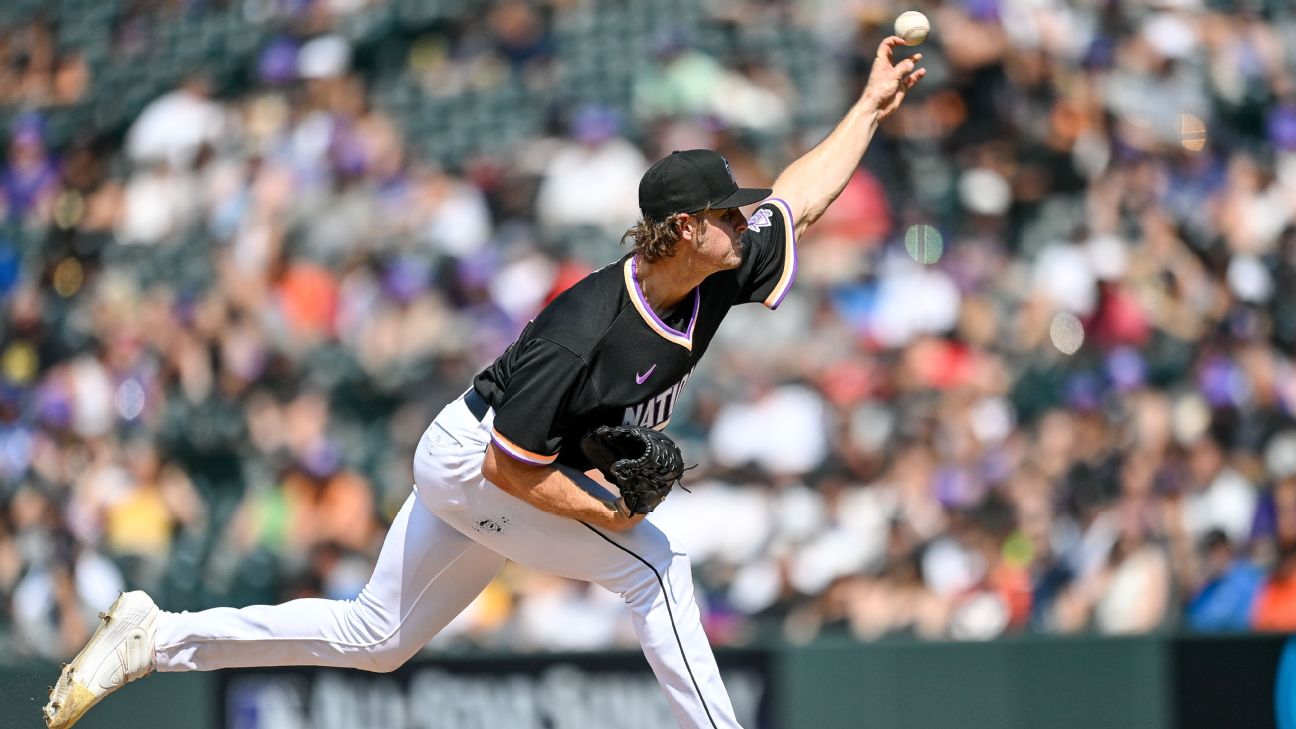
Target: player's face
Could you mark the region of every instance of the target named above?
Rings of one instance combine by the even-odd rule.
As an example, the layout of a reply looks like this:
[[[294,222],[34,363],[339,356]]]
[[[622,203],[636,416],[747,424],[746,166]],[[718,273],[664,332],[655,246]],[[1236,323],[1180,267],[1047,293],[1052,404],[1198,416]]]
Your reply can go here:
[[[694,216],[697,236],[695,246],[700,262],[715,270],[727,270],[739,267],[742,260],[742,250],[741,235],[748,228],[746,219],[739,208],[711,210]]]

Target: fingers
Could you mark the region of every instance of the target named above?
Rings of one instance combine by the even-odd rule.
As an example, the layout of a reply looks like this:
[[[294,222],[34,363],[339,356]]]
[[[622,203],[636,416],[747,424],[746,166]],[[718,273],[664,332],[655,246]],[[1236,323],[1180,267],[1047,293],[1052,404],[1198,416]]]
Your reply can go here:
[[[884,38],[881,42],[878,51],[878,55],[886,55],[889,57],[894,48],[905,45],[904,39],[895,35]]]
[[[917,53],[896,63],[893,59],[893,52],[896,47],[906,45],[900,36],[890,36],[882,40],[879,46],[877,59],[870,82],[870,88],[876,82],[880,91],[884,89],[889,90],[882,95],[892,97],[885,105],[889,107],[886,113],[898,106],[907,92],[913,88],[926,74],[926,69],[918,68],[918,64],[923,58],[923,54]],[[880,62],[885,62],[886,66],[882,67]]]
[[[915,54],[915,55],[900,62],[895,68],[898,77],[902,79],[907,79],[912,77],[916,73],[925,73],[925,69],[917,69],[918,62],[922,60],[922,54]]]
[[[898,82],[906,79],[921,70],[917,68],[917,63],[915,58],[910,58],[902,61],[892,68],[892,72],[893,78]]]
[[[883,58],[890,62],[892,58],[894,48],[905,45],[904,39],[894,35],[884,38],[881,42],[878,48],[877,55],[878,58]]]
[[[913,72],[918,62],[922,60],[924,54],[918,53],[903,60],[898,65],[893,62],[893,52],[895,48],[907,45],[902,37],[892,35],[883,39],[879,46],[877,55],[879,59],[885,59],[890,66],[900,72],[902,76]]]

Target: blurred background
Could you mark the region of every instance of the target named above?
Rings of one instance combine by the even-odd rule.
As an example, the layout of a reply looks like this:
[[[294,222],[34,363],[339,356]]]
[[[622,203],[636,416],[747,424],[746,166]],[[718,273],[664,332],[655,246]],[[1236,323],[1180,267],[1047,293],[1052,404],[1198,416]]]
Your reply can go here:
[[[921,49],[929,75],[878,135],[843,195],[800,243],[800,279],[780,310],[735,309],[690,384],[670,429],[700,468],[654,518],[691,549],[707,628],[717,646],[897,638],[975,640],[1038,634],[1182,634],[1296,630],[1296,298],[1296,173],[1296,12],[1286,0],[961,0],[901,6],[875,0],[6,0],[0,14],[0,654],[12,659],[71,657],[119,589],[145,588],[169,611],[359,593],[389,521],[410,490],[412,451],[425,425],[557,292],[623,253],[616,242],[637,217],[637,181],[651,162],[678,148],[717,148],[745,185],[763,185],[824,136],[862,89],[876,47],[902,9],[929,13],[934,32]],[[431,646],[437,651],[585,651],[637,645],[618,597],[569,581],[510,567]]]

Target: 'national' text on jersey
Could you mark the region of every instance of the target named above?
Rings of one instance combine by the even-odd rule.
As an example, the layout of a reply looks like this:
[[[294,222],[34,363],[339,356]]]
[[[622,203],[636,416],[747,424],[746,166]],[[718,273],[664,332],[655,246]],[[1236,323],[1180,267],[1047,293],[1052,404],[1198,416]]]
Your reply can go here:
[[[665,427],[671,418],[680,393],[692,374],[694,369],[690,369],[680,381],[648,400],[626,408],[623,416],[622,425],[638,425],[659,430]]]

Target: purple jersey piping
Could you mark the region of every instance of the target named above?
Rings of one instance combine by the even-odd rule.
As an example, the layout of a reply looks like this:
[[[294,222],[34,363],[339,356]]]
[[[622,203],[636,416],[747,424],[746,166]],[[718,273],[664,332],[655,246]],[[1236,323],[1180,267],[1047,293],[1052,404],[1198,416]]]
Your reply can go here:
[[[633,283],[634,293],[641,303],[644,311],[648,312],[656,324],[664,330],[676,336],[687,339],[691,343],[692,336],[700,308],[700,291],[698,286],[693,289],[694,299],[694,305],[687,331],[683,332],[676,330],[668,325],[660,318],[649,304],[641,289],[637,274],[637,258],[631,257],[631,279]]]
[[[782,302],[790,291],[796,279],[798,268],[795,222],[791,207],[786,201],[780,198],[769,198],[766,202],[775,201],[781,204],[782,208],[781,212],[786,219],[785,226],[790,239],[791,248],[790,253],[792,259],[791,264],[792,270],[784,289],[777,299],[769,306],[771,310],[776,309]]]

